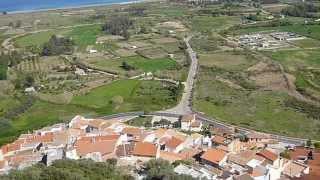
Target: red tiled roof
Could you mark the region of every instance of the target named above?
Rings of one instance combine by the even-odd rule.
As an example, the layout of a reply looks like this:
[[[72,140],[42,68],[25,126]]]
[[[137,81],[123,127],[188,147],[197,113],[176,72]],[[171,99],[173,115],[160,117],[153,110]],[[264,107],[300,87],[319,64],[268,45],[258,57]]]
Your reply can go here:
[[[78,154],[83,156],[90,153],[99,152],[102,154],[100,155],[105,155],[111,153],[115,151],[116,140],[112,140],[94,141],[87,141],[83,140],[85,141],[77,141],[75,145],[76,149]]]
[[[168,141],[167,141],[166,145],[167,147],[175,149],[177,147],[182,143],[183,143],[183,141],[175,137],[173,137]]]
[[[194,121],[189,125],[192,127],[196,128],[201,126],[201,122],[199,121]]]
[[[200,157],[203,159],[213,163],[217,164],[226,156],[226,152],[222,150],[218,149],[209,149]]]
[[[219,144],[225,144],[225,140],[227,139],[221,136],[214,136],[212,139],[213,142]]]
[[[19,140],[16,141],[10,144],[7,144],[1,147],[2,153],[5,154],[9,152],[20,150],[21,146],[21,145],[23,142]]]
[[[263,150],[257,153],[257,155],[261,156],[269,160],[274,161],[278,159],[278,155],[272,152],[265,149],[266,150]]]
[[[81,137],[80,141],[98,141],[113,140],[118,140],[120,136],[121,135],[104,135],[102,136],[89,136]]]
[[[38,143],[43,142],[41,143],[53,142],[54,138],[54,133],[50,132],[48,133],[47,133],[44,135],[32,135],[26,138],[26,142],[31,143],[40,142]]]
[[[123,129],[122,132],[122,133],[131,135],[136,136],[140,136],[142,134],[142,130],[138,128],[131,127],[127,127]]]
[[[160,151],[160,158],[161,158],[168,161],[173,162],[175,161],[184,159],[183,155],[175,153],[163,151]]]
[[[133,151],[133,155],[139,156],[154,157],[156,156],[157,148],[154,144],[146,142],[137,142],[135,146]]]
[[[194,114],[191,114],[187,115],[183,115],[181,119],[181,122],[191,122],[195,119],[195,115]]]
[[[1,161],[0,162],[0,169],[3,169],[5,166],[6,162],[7,161],[3,160]]]

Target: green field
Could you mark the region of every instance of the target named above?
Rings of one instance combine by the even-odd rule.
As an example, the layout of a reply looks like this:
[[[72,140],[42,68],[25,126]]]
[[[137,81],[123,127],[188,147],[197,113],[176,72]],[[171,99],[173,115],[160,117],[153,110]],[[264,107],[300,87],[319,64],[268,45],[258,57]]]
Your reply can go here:
[[[320,51],[318,50],[278,50],[280,51],[273,52],[271,53],[271,57],[272,59],[277,61],[284,65],[287,69],[292,70],[297,70],[300,68],[306,68],[311,67],[316,68],[320,68]],[[266,52],[266,54],[270,54],[270,52]]]
[[[76,97],[72,100],[71,104],[79,105],[85,107],[96,109],[98,112],[103,114],[121,112],[140,111],[142,110],[147,111],[151,111],[158,110],[166,108],[173,106],[176,102],[175,96],[173,97],[168,85],[158,81],[150,81],[128,80],[120,80],[105,86],[103,86],[93,90],[89,93],[85,95]],[[113,103],[114,98],[120,99],[118,103]]]
[[[86,26],[82,26],[73,28],[63,29],[58,29],[40,32],[32,34],[30,34],[20,37],[15,40],[15,44],[19,47],[37,46],[41,46],[45,43],[49,41],[50,37],[53,35],[61,35],[72,38],[77,46],[82,50],[86,48],[89,45],[94,45],[96,41],[97,36],[103,34],[102,30],[101,25],[90,25]]]
[[[200,32],[210,32],[215,31],[217,32],[224,29],[233,26],[231,25],[239,24],[240,22],[240,18],[235,16],[221,16],[217,17],[207,16],[194,16],[191,21],[191,24],[192,30]]]
[[[67,37],[71,37],[74,41],[77,46],[82,50],[85,50],[88,45],[94,45],[98,36],[99,35],[103,34],[101,25],[91,25],[89,26],[85,26],[74,28],[70,31],[65,34]]]
[[[63,105],[59,104],[54,104],[38,100],[24,113],[20,115],[1,128],[0,137],[0,145],[11,141],[19,135],[28,131],[61,122],[67,122],[71,120],[73,116],[80,114],[88,117],[111,114],[120,112],[141,111],[154,111],[168,108],[174,106],[178,98],[173,95],[172,86],[168,84],[157,81],[120,80],[107,85],[94,89],[87,94],[81,96],[77,96],[73,98],[70,104]],[[0,110],[6,111],[8,106],[15,106],[18,102],[14,101],[14,99],[10,99],[0,102]],[[0,121],[1,124],[4,121]]]
[[[240,70],[248,68],[249,66],[254,64],[256,61],[253,57],[249,55],[245,55],[244,53],[240,52],[220,52],[220,53],[200,54],[199,55],[199,64],[203,66],[210,67],[215,67],[222,68],[228,70]]]
[[[292,43],[297,46],[301,48],[313,48],[318,47],[319,49],[320,45],[320,41],[315,39],[307,38],[305,39],[294,41]]]
[[[175,61],[168,58],[149,59],[139,56],[133,56],[129,57],[126,57],[118,59],[99,59],[89,62],[100,68],[121,73],[125,73],[125,70],[120,66],[122,66],[122,62],[127,62],[127,63],[135,68],[135,70],[139,71],[148,72],[152,72],[175,68],[177,64]]]
[[[37,46],[40,46],[49,41],[50,37],[55,34],[57,34],[57,31],[53,31],[53,30],[51,31],[46,31],[33,34],[28,35],[15,39],[15,45],[19,47]]]
[[[46,126],[61,122],[65,122],[69,121],[74,116],[78,114],[87,115],[92,115],[97,114],[89,109],[78,106],[70,105],[57,105],[41,101],[37,101],[31,108],[24,113],[19,116],[15,119],[11,121],[10,125],[5,129],[2,128],[0,135],[0,145],[11,141],[15,139],[19,135],[26,132],[34,129],[38,129]]]
[[[236,90],[219,81],[212,80],[211,76],[202,71],[199,77],[193,103],[195,110],[202,112],[210,116],[231,124],[254,129],[265,132],[269,132],[298,137],[320,139],[320,121],[315,119],[310,118],[305,114],[298,112],[283,105],[288,97],[285,93],[267,91],[258,91]]]

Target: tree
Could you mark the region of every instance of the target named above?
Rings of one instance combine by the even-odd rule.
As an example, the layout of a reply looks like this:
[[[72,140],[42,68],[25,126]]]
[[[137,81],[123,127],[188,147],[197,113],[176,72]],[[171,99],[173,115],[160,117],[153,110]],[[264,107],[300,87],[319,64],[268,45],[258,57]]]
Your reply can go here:
[[[207,125],[203,125],[200,133],[205,136],[207,136],[211,137],[212,133],[211,135],[210,127]]]
[[[306,141],[306,145],[307,147],[311,147],[312,146],[312,142],[311,139],[309,139]]]
[[[104,31],[109,34],[116,35],[124,36],[125,38],[129,38],[130,36],[129,31],[128,33],[129,28],[133,26],[133,21],[127,16],[114,16],[116,17],[111,17],[102,27],[103,31]]]
[[[316,149],[320,149],[320,142],[316,142],[315,141],[314,146]]]
[[[42,52],[41,54],[44,56],[49,56],[65,54],[70,54],[73,52],[73,48],[74,42],[69,38],[59,37],[55,35],[54,35],[50,38],[49,42],[45,43],[43,47]]]
[[[127,71],[130,71],[136,69],[134,67],[130,65],[125,61],[123,61],[121,67]]]
[[[291,159],[291,158],[290,154],[288,150],[286,150],[282,152],[281,151],[280,156],[287,159]]]
[[[169,175],[174,175],[173,167],[168,161],[161,159],[153,159],[145,163],[145,169],[144,169],[147,176],[146,179],[159,180],[166,179],[164,178],[171,176]]]
[[[15,25],[15,28],[20,28],[22,25],[22,21],[20,20],[18,20]]]
[[[37,180],[41,179],[46,180],[64,180],[75,179],[79,180],[96,179],[110,179],[133,180],[134,178],[127,174],[122,169],[115,166],[113,160],[109,160],[106,162],[95,162],[91,160],[56,160],[52,165],[48,167],[42,164],[38,164],[31,167],[26,168],[22,170],[16,170],[10,171],[9,175],[0,176],[0,179],[7,180],[17,179],[22,180]]]

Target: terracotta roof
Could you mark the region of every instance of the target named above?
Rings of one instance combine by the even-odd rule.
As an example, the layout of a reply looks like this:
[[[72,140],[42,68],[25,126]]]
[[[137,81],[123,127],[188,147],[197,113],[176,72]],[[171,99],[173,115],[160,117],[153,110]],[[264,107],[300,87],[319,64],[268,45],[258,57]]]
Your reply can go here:
[[[40,143],[40,142],[44,143],[53,142],[54,138],[54,133],[50,132],[49,132],[44,135],[34,135],[27,137],[26,142],[31,143]]]
[[[274,161],[278,159],[278,155],[272,152],[265,149],[257,153],[257,155],[261,156],[269,160]]]
[[[128,144],[124,144],[117,146],[116,150],[116,154],[118,157],[122,157],[130,155],[132,155],[134,148],[134,143],[130,143]]]
[[[130,127],[125,127],[122,131],[122,133],[131,135],[136,136],[140,136],[141,135],[143,130],[138,128]]]
[[[208,149],[201,157],[201,158],[210,162],[218,164],[226,155],[227,153],[225,151],[217,149]]]
[[[133,155],[139,156],[154,157],[156,156],[157,148],[154,144],[146,142],[137,142],[135,146],[133,151]]]
[[[183,149],[179,154],[185,158],[183,159],[189,159],[193,157],[201,152],[203,152],[199,149],[194,148],[192,149]]]
[[[24,141],[20,140],[16,140],[16,141],[10,144],[7,144],[1,147],[2,153],[5,154],[9,152],[20,150],[21,146],[21,144],[25,141],[23,140]]]
[[[201,122],[199,121],[193,121],[190,125],[190,127],[192,127],[196,128],[201,126]]]
[[[1,161],[0,159],[0,169],[3,169],[5,167],[6,163],[6,161],[4,160]]]
[[[177,137],[176,138],[181,140],[184,141],[187,139],[187,135],[183,133],[172,129],[168,129],[166,133],[168,135],[173,137]]]
[[[115,151],[116,140],[105,140],[101,141],[77,141],[75,145],[76,149],[78,154],[83,156],[90,153],[99,152],[102,154],[100,155],[105,155],[111,153]]]
[[[228,160],[234,163],[244,166],[246,166],[249,161],[253,159],[256,153],[255,151],[251,150],[247,150],[243,151],[237,154],[233,154],[229,155]]]
[[[118,140],[120,136],[121,135],[105,135],[103,136],[88,136],[82,137],[78,140],[81,141],[88,141],[92,142],[95,141],[99,141],[114,140]]]
[[[158,139],[165,135],[165,134],[167,130],[167,129],[160,128],[154,131],[156,138],[158,138]]]
[[[262,169],[257,167],[253,169],[251,173],[251,176],[254,177],[264,176],[264,173]]]
[[[297,177],[299,177],[300,174],[303,174],[303,171],[307,168],[306,165],[299,163],[291,161],[292,162],[289,162],[287,166],[286,165],[283,171],[283,175],[284,174],[292,178]]]
[[[160,158],[161,158],[170,162],[174,162],[175,161],[184,159],[184,157],[180,154],[169,152],[164,151],[160,151]]]
[[[219,135],[215,136],[212,138],[213,143],[214,142],[215,143],[224,145],[225,144],[226,138],[225,138],[221,136],[217,136]]]
[[[172,137],[168,142],[167,140],[166,145],[167,147],[175,149],[177,147],[182,143],[183,143],[183,141],[175,137]]]
[[[253,180],[253,178],[247,173],[245,173],[234,177],[234,180]]]
[[[189,114],[187,115],[183,115],[181,119],[181,122],[191,122],[195,120],[195,114]]]

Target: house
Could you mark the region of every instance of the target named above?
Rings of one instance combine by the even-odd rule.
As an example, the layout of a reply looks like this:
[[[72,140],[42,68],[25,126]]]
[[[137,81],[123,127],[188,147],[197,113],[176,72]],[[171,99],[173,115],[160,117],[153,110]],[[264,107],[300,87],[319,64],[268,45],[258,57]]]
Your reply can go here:
[[[74,151],[74,148],[67,152],[69,158],[79,159],[80,158],[87,158],[92,159],[96,161],[104,161],[104,160],[112,158],[116,156],[115,151],[116,153],[116,146],[119,145],[120,141],[119,135],[110,135],[106,136],[87,137],[83,137],[77,140],[74,146],[76,151]]]
[[[265,144],[268,143],[271,138],[269,136],[262,133],[253,132],[249,132],[251,133],[246,134],[246,136],[248,139],[248,143],[255,143],[256,145],[256,146],[260,147],[264,147]]]
[[[185,157],[181,154],[176,153],[172,152],[162,151],[158,151],[160,152],[156,154],[158,155],[157,158],[158,158],[166,160],[170,162],[171,163],[172,163],[178,160],[183,160],[184,158]]]
[[[266,159],[269,164],[271,164],[271,165],[276,167],[280,165],[280,159],[278,155],[266,149],[263,150],[257,153],[257,155],[262,157]]]
[[[289,178],[299,178],[306,174],[309,174],[309,167],[305,164],[295,161],[290,161],[285,167],[282,173],[284,175],[288,177]]]
[[[10,168],[8,164],[8,161],[6,160],[0,160],[0,175],[5,173],[10,170]]]
[[[133,153],[132,153],[134,156],[145,157],[151,158],[156,157],[157,152],[157,148],[156,145],[152,144],[153,143],[143,142],[137,142],[135,145],[134,150],[133,148]]]
[[[191,131],[200,132],[202,127],[202,123],[201,121],[197,121],[196,119],[196,115],[194,114],[190,114],[186,115],[183,115],[181,119],[181,129],[187,131]]]
[[[213,180],[217,178],[217,175],[216,175],[210,171],[204,168],[198,168],[189,166],[187,165],[181,164],[174,168],[174,172],[180,175],[187,175],[191,176],[196,179],[202,179]]]
[[[195,114],[190,114],[186,115],[183,115],[181,119],[181,128],[182,130],[186,130],[186,131],[190,130],[190,128],[191,122],[195,121]]]
[[[165,143],[165,149],[166,151],[178,153],[179,152],[184,148],[184,144],[183,143],[184,141],[173,136],[174,137],[168,138],[170,139],[166,142]]]
[[[97,53],[98,51],[94,49],[90,49],[89,52],[91,54]]]
[[[225,151],[217,149],[211,149],[213,148],[209,149],[201,156],[201,162],[209,166],[215,167],[219,167],[223,166],[223,165],[227,160],[227,153]]]
[[[25,88],[24,92],[27,93],[32,93],[36,92],[36,89],[33,87],[27,87],[29,88]]]

